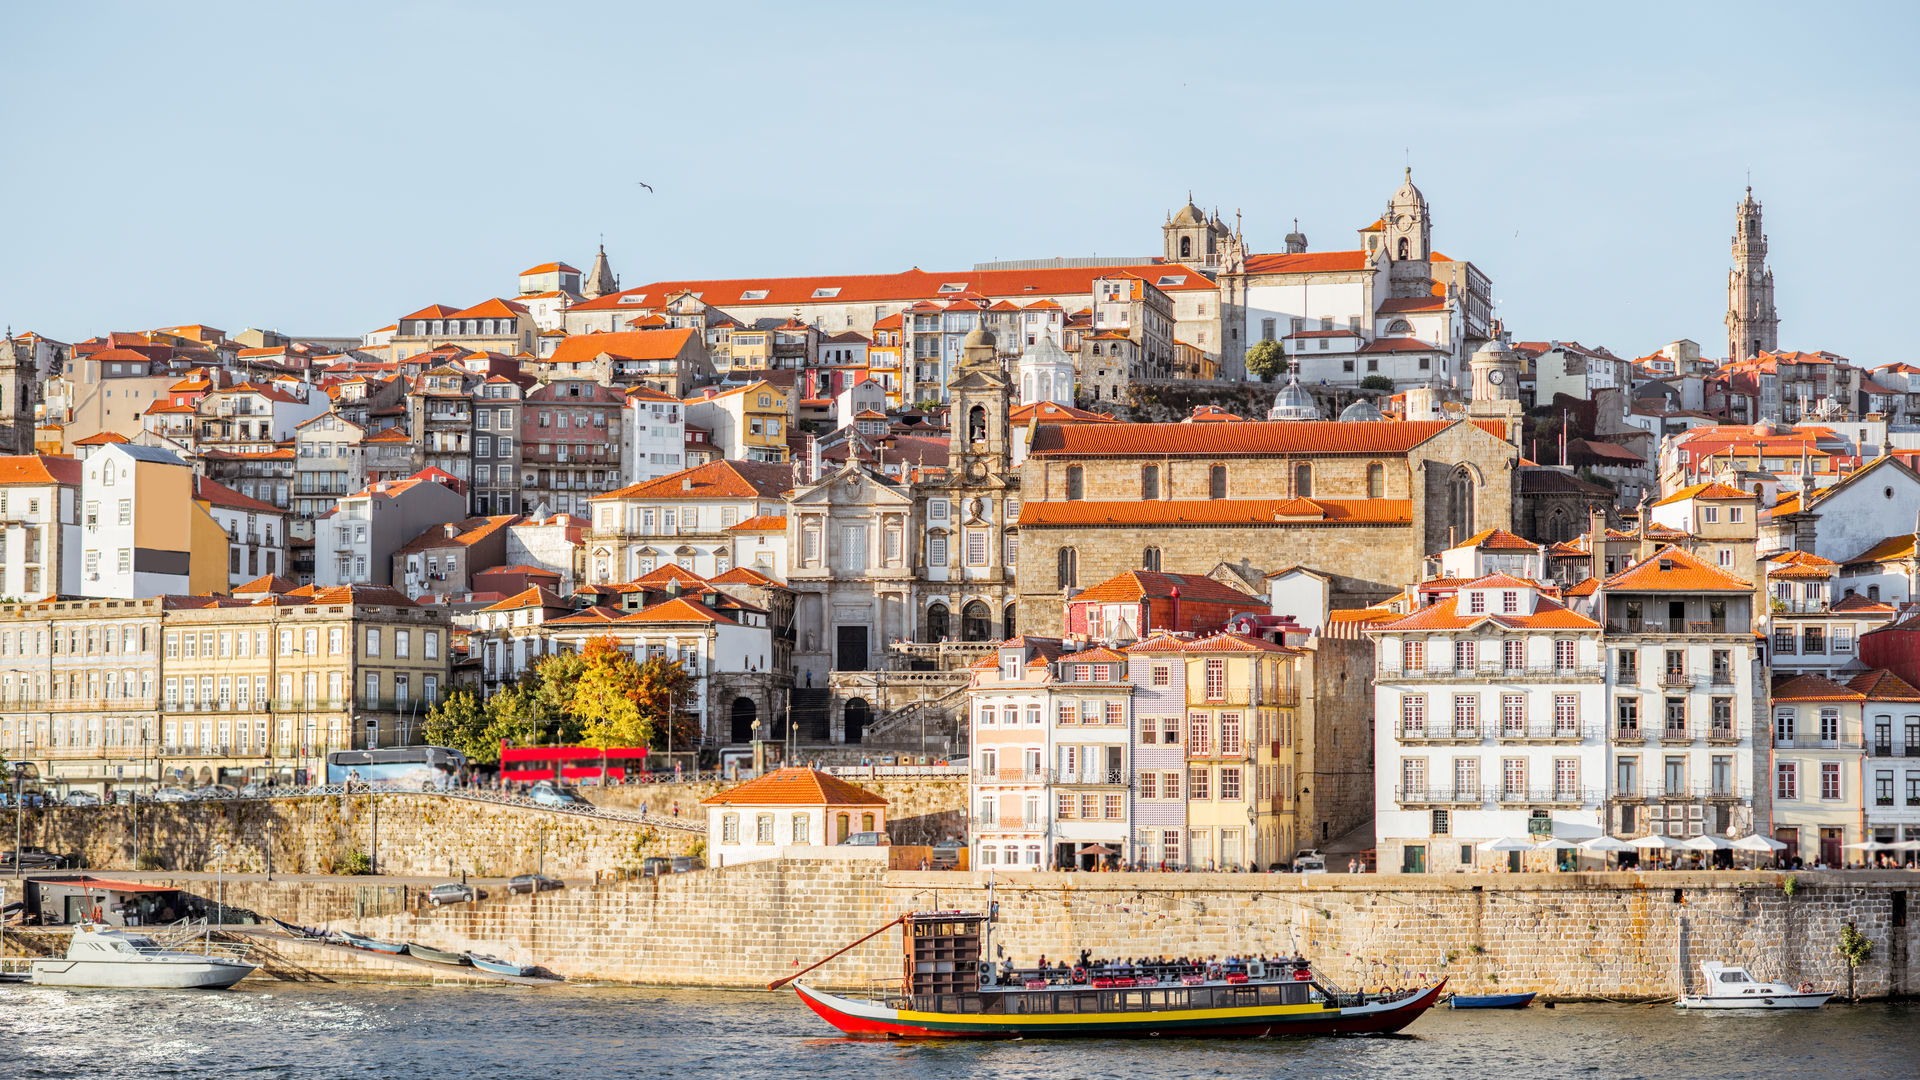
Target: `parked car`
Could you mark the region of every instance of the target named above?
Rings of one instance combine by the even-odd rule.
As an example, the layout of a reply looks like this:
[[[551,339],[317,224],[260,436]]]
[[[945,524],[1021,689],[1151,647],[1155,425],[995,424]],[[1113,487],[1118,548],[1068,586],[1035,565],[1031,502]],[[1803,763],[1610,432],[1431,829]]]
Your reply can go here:
[[[1297,853],[1293,863],[1294,871],[1300,873],[1323,873],[1327,871],[1323,854],[1317,849],[1303,849]]]
[[[887,833],[879,831],[853,832],[843,843],[854,846],[890,846],[890,840]]]
[[[456,882],[449,882],[431,887],[428,896],[429,902],[436,906],[449,903],[475,902],[487,897],[487,893],[472,886]]]
[[[64,801],[65,805],[71,807],[96,807],[102,805],[101,799],[96,795],[90,792],[78,791],[68,792]]]
[[[66,867],[66,860],[63,856],[35,849],[23,849],[19,852],[18,864],[21,869],[62,869]],[[11,848],[0,853],[0,867],[13,868],[15,864],[15,853]]]
[[[508,884],[508,894],[532,893],[562,889],[566,886],[562,880],[538,874],[522,874],[511,878]]]
[[[199,800],[222,799],[229,799],[237,797],[238,793],[232,786],[224,784],[211,784],[192,790],[192,797]]]
[[[168,787],[156,790],[152,797],[155,802],[184,802],[194,800],[194,795],[185,789]]]
[[[642,877],[653,877],[673,873],[671,858],[655,856],[645,858],[642,863],[641,871]]]
[[[538,804],[548,806],[560,806],[587,805],[585,801],[570,792],[556,787],[548,782],[543,781],[534,785],[526,797]]]
[[[957,869],[964,845],[956,841],[946,841],[932,846],[929,863],[933,870],[950,870]]]

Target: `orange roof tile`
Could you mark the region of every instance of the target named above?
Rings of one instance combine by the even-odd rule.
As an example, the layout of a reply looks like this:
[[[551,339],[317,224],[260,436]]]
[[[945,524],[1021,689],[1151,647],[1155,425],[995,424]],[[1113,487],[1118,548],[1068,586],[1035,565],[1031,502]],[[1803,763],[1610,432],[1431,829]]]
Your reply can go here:
[[[431,526],[399,548],[394,554],[399,555],[451,546],[468,547],[522,520],[518,515],[473,516],[460,522]],[[448,526],[457,530],[451,538],[445,533]]]
[[[1890,671],[1874,670],[1856,676],[1849,681],[1848,687],[1862,694],[1868,700],[1920,701],[1920,691]]]
[[[1264,639],[1223,631],[1189,642],[1182,651],[1191,653],[1246,652],[1294,653],[1298,650],[1275,644]]]
[[[1594,595],[1601,583],[1599,579],[1594,577],[1589,577],[1564,590],[1563,596],[1572,597],[1581,597]]]
[[[702,805],[776,806],[856,806],[887,805],[886,799],[830,774],[810,768],[787,767],[702,800]]]
[[[245,495],[213,480],[196,476],[194,480],[194,496],[213,505],[257,513],[283,514],[282,510],[272,505]]]
[[[1206,603],[1247,604],[1261,605],[1264,601],[1204,575],[1147,571],[1129,571],[1095,585],[1073,596],[1068,602],[1075,604],[1090,602],[1109,603],[1135,602],[1146,599],[1170,599],[1177,589],[1181,600]]]
[[[1110,524],[1155,525],[1307,524],[1350,525],[1408,524],[1412,519],[1411,499],[1312,499],[1248,499],[1244,500],[1190,500],[1022,502],[1019,526],[1050,526]]]
[[[480,610],[485,611],[510,611],[532,606],[566,608],[571,606],[564,598],[542,586],[535,585]]]
[[[634,579],[629,584],[644,586],[655,585],[664,586],[670,583],[677,582],[683,585],[704,585],[707,580],[694,572],[684,568],[675,563],[667,563],[646,574]]]
[[[716,612],[703,603],[684,597],[676,597],[626,616],[620,621],[640,623],[677,622],[700,622],[735,625],[735,620]]]
[[[1374,453],[1404,453],[1448,429],[1455,421],[1414,421],[1362,424],[1331,421],[1256,421],[1219,426],[1165,423],[1113,425],[1042,424],[1033,435],[1032,455],[1125,456],[1218,455],[1288,453],[1347,454]],[[1499,422],[1480,421],[1475,424],[1497,438],[1503,429]]]
[[[600,495],[592,496],[589,501],[620,498],[643,499],[763,499],[777,497],[792,487],[792,469],[791,464],[741,461],[722,459],[666,476],[641,482]]]
[[[1750,493],[1717,481],[1710,481],[1683,488],[1653,503],[1655,507],[1694,499],[1751,501],[1753,497]]]
[[[594,605],[580,610],[570,615],[548,620],[544,625],[561,627],[577,625],[613,623],[628,613],[615,608],[599,605]]]
[[[253,594],[266,594],[289,593],[298,587],[291,580],[275,575],[266,575],[231,589],[231,595],[238,596]]]
[[[1496,528],[1486,530],[1471,537],[1459,546],[1491,550],[1517,550],[1533,552],[1538,550],[1538,545],[1506,530]]]
[[[1009,411],[1009,422],[1016,426],[1025,425],[1031,421],[1068,423],[1073,422],[1100,423],[1119,423],[1113,416],[1048,401],[1043,401],[1015,407]]]
[[[785,532],[787,525],[787,518],[783,516],[761,515],[748,518],[730,527],[725,531],[738,532]]]
[[[551,355],[544,362],[556,364],[590,362],[604,353],[623,360],[663,360],[676,358],[698,332],[692,329],[667,329],[573,335],[559,342]]]
[[[1751,591],[1751,585],[1675,547],[1668,546],[1661,549],[1652,556],[1623,570],[1606,580],[1605,588],[1610,590],[1669,592]]]
[[[1840,701],[1863,700],[1865,695],[1862,691],[1838,684],[1818,675],[1807,674],[1793,677],[1775,684],[1770,695],[1775,702],[1788,701]]]
[[[1915,549],[1915,537],[1911,532],[1888,537],[1874,544],[1860,554],[1844,562],[1848,565],[1909,559],[1913,557]]]
[[[31,485],[54,484],[79,485],[82,480],[82,466],[78,459],[45,455],[19,455],[15,456],[0,456],[0,485]]]
[[[780,586],[779,582],[749,567],[737,566],[708,580],[710,584],[721,585],[733,584],[759,586]]]
[[[520,272],[519,276],[528,276],[538,274],[558,272],[580,273],[580,271],[563,262],[550,262],[535,266]]]
[[[1599,630],[1601,624],[1544,596],[1540,597],[1532,614],[1522,615],[1497,613],[1461,614],[1457,612],[1458,596],[1449,596],[1381,627],[1382,631],[1458,630],[1489,622],[1512,629]]]
[[[1839,613],[1862,612],[1894,612],[1893,606],[1884,602],[1870,599],[1863,593],[1848,593],[1833,604],[1832,611]]]

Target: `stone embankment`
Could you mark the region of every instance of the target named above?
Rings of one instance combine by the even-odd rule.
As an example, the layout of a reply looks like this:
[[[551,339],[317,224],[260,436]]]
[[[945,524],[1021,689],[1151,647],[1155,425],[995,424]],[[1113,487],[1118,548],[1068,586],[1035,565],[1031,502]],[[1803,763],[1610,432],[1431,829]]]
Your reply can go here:
[[[1661,999],[1695,987],[1705,960],[1747,964],[1761,975],[1846,988],[1846,972],[1833,947],[1849,921],[1875,943],[1871,958],[1856,974],[1861,996],[1920,994],[1920,980],[1910,968],[1913,932],[1906,919],[1907,899],[1920,876],[1800,873],[1789,892],[1781,875],[1764,872],[1451,876],[1426,875],[1026,874],[997,878],[990,897],[1001,906],[995,941],[1020,962],[1074,956],[1083,948],[1107,957],[1304,952],[1332,984],[1347,988],[1403,985],[1444,975],[1461,991],[1532,990],[1562,998]],[[377,937],[487,952],[548,968],[572,981],[751,988],[799,970],[908,910],[985,910],[989,898],[984,874],[888,871],[869,861],[810,860],[759,863],[619,884],[611,883],[436,909],[417,907],[420,886],[351,881],[228,881],[228,902],[307,924],[326,923]],[[841,988],[898,978],[899,934],[890,931],[817,971],[812,981]]]
[[[59,807],[26,812],[23,828],[25,845],[77,858],[82,866],[99,869],[133,869],[149,853],[158,869],[333,874],[354,851],[370,854],[384,873],[403,875],[508,875],[542,869],[554,876],[585,876],[639,866],[646,856],[685,853],[702,839],[698,834],[647,824],[424,793],[386,793],[85,808]]]
[[[932,777],[878,778],[847,775],[846,779],[888,800],[889,837],[896,844],[932,844],[950,835],[966,836],[967,781],[965,777]],[[645,807],[649,814],[671,816],[677,807],[680,817],[705,821],[699,801],[735,784],[714,781],[697,783],[635,784],[582,791],[594,804],[633,812]]]

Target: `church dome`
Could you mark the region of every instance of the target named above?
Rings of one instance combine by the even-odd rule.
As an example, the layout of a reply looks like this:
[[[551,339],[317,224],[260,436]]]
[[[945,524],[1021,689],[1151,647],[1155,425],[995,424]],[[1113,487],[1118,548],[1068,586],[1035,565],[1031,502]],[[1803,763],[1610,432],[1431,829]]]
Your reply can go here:
[[[1040,334],[1036,343],[1026,348],[1019,359],[1022,366],[1056,364],[1072,366],[1072,358],[1046,334]]]
[[[1173,224],[1189,226],[1207,224],[1207,214],[1194,204],[1190,192],[1188,201],[1173,217]]]
[[[1289,421],[1320,420],[1322,416],[1310,393],[1299,385],[1296,374],[1276,396],[1274,403],[1267,415],[1267,419]]]
[[[1469,363],[1478,364],[1494,364],[1511,362],[1515,360],[1512,350],[1496,337],[1487,341],[1477,348],[1472,355]]]
[[[966,335],[963,341],[963,348],[970,348],[980,347],[993,348],[996,344],[996,337],[986,326],[982,315],[982,321]]]
[[[1360,422],[1383,421],[1387,418],[1370,399],[1358,399],[1342,410],[1338,418],[1340,422]]]

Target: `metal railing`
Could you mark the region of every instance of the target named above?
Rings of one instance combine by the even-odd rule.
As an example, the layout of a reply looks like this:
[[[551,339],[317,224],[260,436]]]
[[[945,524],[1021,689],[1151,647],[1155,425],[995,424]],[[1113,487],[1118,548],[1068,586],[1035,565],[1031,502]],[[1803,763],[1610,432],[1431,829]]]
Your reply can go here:
[[[1587,736],[1589,730],[1576,722],[1570,724],[1557,721],[1513,723],[1502,721],[1496,734],[1497,739],[1504,741],[1541,741],[1574,742],[1580,741]]]
[[[637,812],[600,807],[584,802],[558,805],[515,794],[476,788],[462,788],[439,791],[418,791],[369,785],[363,782],[351,785],[337,784],[266,788],[255,794],[208,797],[198,797],[193,801],[261,801],[269,799],[318,798],[352,795],[376,795],[396,797],[453,798],[476,802],[546,811],[583,818],[638,823],[703,834],[707,831],[705,823],[647,813],[644,808]]]
[[[1604,665],[1581,664],[1568,667],[1554,666],[1509,666],[1501,662],[1483,662],[1469,667],[1423,668],[1409,669],[1382,666],[1376,679],[1396,681],[1453,681],[1465,678],[1486,678],[1566,681],[1604,677]]]

